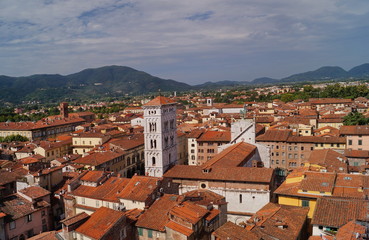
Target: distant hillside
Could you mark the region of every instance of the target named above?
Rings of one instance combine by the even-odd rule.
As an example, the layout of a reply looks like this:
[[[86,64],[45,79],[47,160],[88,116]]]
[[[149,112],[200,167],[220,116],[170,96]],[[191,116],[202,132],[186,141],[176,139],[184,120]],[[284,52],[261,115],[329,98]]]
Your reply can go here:
[[[160,89],[162,91],[187,90],[192,89],[190,85],[172,80],[167,80],[156,77],[144,72],[136,70],[132,68],[120,66],[107,66],[102,68],[87,69],[80,72],[64,76],[60,75],[36,75],[25,77],[16,77],[0,76],[0,89],[6,89],[6,91],[0,91],[0,101],[17,103],[24,101],[32,100],[46,102],[90,98],[93,96],[121,96],[125,94],[144,94],[152,92],[156,92]]]
[[[193,86],[194,89],[209,89],[207,90],[214,89],[218,89],[224,87],[231,87],[245,84],[245,82],[236,81],[224,80],[225,81],[211,82],[205,82],[205,83]]]
[[[367,64],[363,64],[355,67],[348,71],[348,74],[353,77],[369,77],[369,63],[365,63]]]
[[[314,71],[311,71],[292,75],[286,78],[283,78],[279,81],[284,82],[292,82],[309,81],[322,80],[331,79],[344,78],[348,77],[348,73],[343,69],[339,67],[333,67],[325,66],[327,67],[322,67]]]
[[[346,71],[340,67],[334,66],[328,66],[322,67],[316,70],[302,73],[294,74],[288,77],[280,79],[280,80],[268,78],[259,78],[252,81],[251,84],[266,84],[283,83],[313,81],[336,80],[341,80],[351,78],[369,78],[369,63],[367,63],[359,66],[355,67],[348,71]]]
[[[292,75],[288,77],[280,79],[276,79],[264,77],[255,79],[251,82],[241,81],[230,81],[208,82],[193,86],[172,80],[168,80],[153,76],[149,74],[129,67],[119,66],[108,66],[97,68],[86,69],[77,73],[64,76],[55,74],[44,74],[21,77],[0,76],[0,104],[5,102],[20,103],[23,101],[39,101],[45,103],[86,99],[95,99],[101,97],[118,97],[126,94],[135,95],[160,91],[176,91],[199,90],[203,89],[208,90],[245,85],[274,84],[284,83],[314,81],[331,80],[343,80],[349,78],[353,78],[360,79],[365,78],[369,79],[369,62],[355,67],[348,71],[338,67],[322,67],[316,70]]]
[[[280,80],[266,77],[261,77],[263,78],[258,78],[253,80],[253,81],[250,82],[253,84],[264,84],[277,82]]]

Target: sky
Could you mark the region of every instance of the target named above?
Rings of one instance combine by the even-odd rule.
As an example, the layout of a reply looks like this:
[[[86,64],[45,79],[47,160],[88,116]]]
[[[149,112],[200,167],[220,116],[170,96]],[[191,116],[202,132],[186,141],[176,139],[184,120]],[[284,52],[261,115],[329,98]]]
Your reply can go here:
[[[230,80],[235,81],[250,81],[259,77],[283,78],[293,74],[313,70],[323,66],[340,66],[346,70],[369,61],[369,0],[189,0],[139,0],[135,1],[115,0],[0,0],[0,75],[15,76],[28,76],[34,74],[59,74],[66,75],[78,72],[84,69],[113,65],[128,66],[155,76],[187,83],[192,85],[210,81]]]

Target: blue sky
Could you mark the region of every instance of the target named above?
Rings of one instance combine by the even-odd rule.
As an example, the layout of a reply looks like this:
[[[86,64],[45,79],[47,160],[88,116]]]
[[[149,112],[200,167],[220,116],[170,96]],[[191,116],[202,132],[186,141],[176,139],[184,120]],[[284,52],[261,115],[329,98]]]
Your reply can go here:
[[[369,0],[297,0],[188,0],[184,1],[142,0],[137,1],[103,0],[0,0],[0,75],[21,76],[44,73],[68,75],[84,69],[112,65],[128,66],[160,77],[193,84],[209,81],[219,81],[223,80],[248,81],[258,77],[282,78],[292,74],[316,69],[322,66],[340,66],[347,70],[355,66],[369,62]]]

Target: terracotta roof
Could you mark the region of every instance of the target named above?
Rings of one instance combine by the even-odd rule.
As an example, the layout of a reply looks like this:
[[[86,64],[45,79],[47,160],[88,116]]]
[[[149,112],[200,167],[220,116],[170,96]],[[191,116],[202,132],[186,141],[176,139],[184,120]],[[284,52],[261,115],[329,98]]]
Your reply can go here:
[[[256,138],[256,141],[269,142],[283,142],[287,141],[288,137],[292,134],[292,130],[267,130],[264,134],[260,135]]]
[[[369,151],[367,150],[359,150],[345,149],[344,155],[347,157],[354,158],[369,158]]]
[[[340,131],[340,135],[369,135],[369,125],[363,125],[359,126],[341,126]]]
[[[84,220],[88,219],[91,216],[84,212],[80,212],[82,213],[76,214],[76,215],[65,219],[60,221],[62,223],[67,226],[69,226]]]
[[[186,222],[188,222],[194,225],[198,223],[203,217],[209,213],[207,209],[190,202],[185,202],[180,205],[175,206],[171,209],[169,213],[174,216],[181,219]]]
[[[326,169],[330,172],[343,172],[347,173],[347,170],[348,166],[346,163],[346,158],[344,155],[337,152],[331,149],[318,149],[312,151],[308,161],[311,164],[318,164],[318,165],[326,167]]]
[[[131,179],[124,178],[110,177],[107,181],[100,185],[96,187],[80,185],[78,188],[73,191],[73,195],[78,196],[91,198],[95,199],[99,199],[107,201],[115,202],[119,202],[118,196],[119,192],[123,190],[126,186],[130,180]]]
[[[134,222],[136,222],[144,211],[144,210],[139,209],[135,208],[133,209],[131,209],[124,212],[125,216],[129,219]]]
[[[213,232],[212,235],[216,237],[216,239],[225,240],[260,240],[260,239],[256,234],[246,230],[246,229],[231,222],[227,222]]]
[[[56,237],[57,231],[51,231],[47,232],[43,232],[37,235],[30,238],[26,238],[29,240],[58,240],[60,239]]]
[[[119,224],[123,224],[124,219],[124,214],[123,212],[104,207],[101,207],[95,211],[86,222],[76,229],[75,231],[91,238],[96,239],[100,239],[111,230],[111,229]],[[120,233],[118,230],[114,235],[118,237]],[[110,238],[113,239],[115,238]]]
[[[256,151],[257,147],[254,145],[244,142],[239,142],[241,143],[234,144],[224,150],[216,155],[211,159],[202,165],[203,168],[216,167],[236,167],[243,166],[248,160],[252,158]]]
[[[203,205],[206,206],[210,204],[216,204],[214,205],[222,204],[226,204],[225,197],[214,192],[209,190],[205,190],[199,189],[200,190],[195,190],[187,192],[182,194],[182,196],[184,196],[186,201],[190,201],[195,203],[199,205]]]
[[[339,197],[358,198],[364,199],[366,195],[369,195],[369,176],[365,175],[361,175],[341,173],[327,173],[321,172],[301,171],[301,169],[297,169],[297,172],[293,171],[282,184],[273,192],[279,195],[285,195],[292,196],[305,197],[318,198],[323,196],[325,194],[311,194],[308,192],[302,192],[302,190],[311,191],[326,191],[331,192],[333,196]],[[294,181],[290,181],[291,178]],[[302,177],[305,175],[305,178]]]
[[[136,224],[137,227],[151,229],[163,232],[165,231],[165,226],[169,221],[169,219],[168,214],[171,209],[178,204],[178,200],[179,196],[170,194],[164,194],[161,198],[157,199],[150,207],[150,208],[145,211],[138,220]]]
[[[201,166],[177,165],[168,170],[163,176],[167,178],[180,179],[207,180],[222,181],[230,181],[247,182],[251,182],[270,183],[274,174],[274,170],[269,168],[262,168],[240,167],[231,167],[229,168],[215,167],[210,170],[210,172],[204,172]]]
[[[368,208],[369,204],[369,200],[340,198],[323,197],[318,199],[316,205],[312,221],[312,224],[333,227],[338,228],[342,226],[350,221],[354,219],[361,220],[366,220],[369,210]]]
[[[128,150],[139,147],[144,145],[144,139],[142,136],[141,138],[135,139],[128,139],[130,138],[122,139],[117,139],[112,141],[111,140],[109,144],[111,148],[115,146],[116,147],[118,147],[123,150]]]
[[[32,202],[22,197],[18,194],[14,194],[10,196],[3,199],[2,204],[0,207],[0,211],[5,213],[9,217],[13,220],[15,220],[25,216],[39,210],[41,208],[49,206],[49,204],[44,201],[39,202],[39,204],[37,208],[35,208]]]
[[[336,236],[336,239],[339,240],[364,240],[364,234],[366,233],[366,229],[365,222],[361,222],[356,220],[352,220],[338,229]]]
[[[36,199],[41,198],[43,197],[52,194],[49,191],[41,187],[36,186],[32,186],[30,187],[29,187],[19,190],[19,192],[31,198],[32,199]]]
[[[199,142],[230,142],[231,140],[231,135],[230,131],[208,131],[204,133],[196,140]]]
[[[118,195],[119,198],[124,199],[138,201],[144,202],[145,201],[149,198],[151,198],[151,194],[156,191],[158,187],[158,183],[161,179],[156,177],[144,176],[133,176],[129,181],[124,189]]]
[[[335,104],[348,103],[352,103],[352,100],[350,99],[333,98],[320,98],[316,99],[312,98],[308,101],[312,104]]]
[[[18,172],[12,171],[12,172],[1,170],[0,173],[0,186],[12,182],[16,181],[19,178],[23,176]]]
[[[109,174],[109,172],[101,171],[87,171],[87,173],[82,176],[80,180],[82,181],[93,182],[98,183],[98,182]]]
[[[188,237],[192,235],[195,232],[192,229],[188,228],[177,223],[173,221],[170,221],[164,226],[171,229],[184,235]]]
[[[81,123],[85,122],[85,120],[81,118],[77,117],[72,117],[68,118],[55,118],[51,120],[46,119],[35,122],[0,122],[0,129],[3,130],[23,130],[27,131],[39,129],[65,125],[77,123]]]
[[[166,97],[162,96],[159,96],[157,97],[145,104],[142,106],[157,106],[171,104],[177,103],[175,101]]]
[[[112,160],[119,157],[124,155],[124,152],[119,152],[108,151],[104,152],[94,152],[89,155],[86,156],[78,159],[74,161],[74,163],[93,166],[98,166],[104,163]]]
[[[246,229],[248,229],[254,233],[262,239],[274,239],[293,240],[297,239],[300,235],[307,220],[307,215],[309,211],[309,207],[302,207],[283,205],[278,204],[274,203],[268,203],[247,221]]]

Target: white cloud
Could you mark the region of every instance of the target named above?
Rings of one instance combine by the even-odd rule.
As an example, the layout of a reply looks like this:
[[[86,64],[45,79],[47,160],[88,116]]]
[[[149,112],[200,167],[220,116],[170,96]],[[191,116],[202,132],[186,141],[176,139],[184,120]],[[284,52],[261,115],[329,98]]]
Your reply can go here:
[[[342,37],[347,32],[355,31],[356,27],[367,26],[369,7],[364,1],[350,1],[349,5],[345,1],[335,0],[308,0],[294,1],[286,0],[270,1],[248,0],[223,1],[219,0],[186,1],[142,0],[125,1],[113,0],[91,0],[87,1],[71,0],[33,0],[2,0],[0,4],[0,67],[0,74],[15,75],[26,75],[38,72],[59,73],[67,74],[91,66],[95,67],[111,64],[116,64],[149,69],[158,75],[183,80],[181,68],[187,69],[184,65],[190,66],[199,59],[211,59],[212,65],[207,65],[206,61],[200,62],[201,66],[188,74],[194,79],[207,74],[200,72],[201,68],[209,70],[214,66],[213,71],[218,71],[219,67],[214,59],[219,59],[219,65],[225,59],[232,59],[227,64],[238,64],[237,60],[249,63],[256,54],[264,56],[266,64],[270,55],[277,51],[291,52],[296,51],[301,52],[328,50],[329,43],[333,38]],[[245,74],[244,70],[240,70],[238,78]],[[226,78],[226,73],[219,74],[219,78]],[[355,7],[355,2],[361,7]]]

